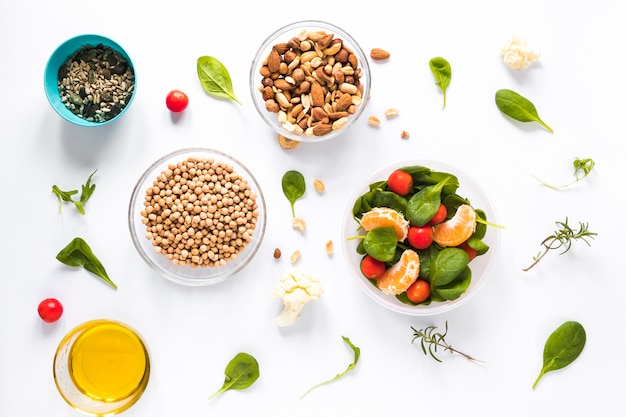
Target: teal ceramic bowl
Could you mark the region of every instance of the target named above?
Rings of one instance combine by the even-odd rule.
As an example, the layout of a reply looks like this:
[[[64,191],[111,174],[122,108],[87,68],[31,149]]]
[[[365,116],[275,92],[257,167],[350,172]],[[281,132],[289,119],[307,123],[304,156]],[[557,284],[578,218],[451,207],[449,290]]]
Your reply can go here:
[[[85,126],[100,126],[118,119],[130,106],[135,96],[136,84],[135,70],[130,57],[118,43],[104,36],[93,34],[84,34],[69,39],[60,45],[53,53],[47,63],[44,74],[44,88],[47,99],[54,110],[64,119],[76,125]],[[80,73],[68,73],[63,69],[68,59],[80,51],[84,52],[86,48],[93,48],[93,75],[87,69],[82,72],[89,77],[85,80],[81,80]],[[67,102],[68,93],[62,93],[58,83],[60,77],[72,76],[70,84],[79,86],[71,97],[74,107],[79,109],[74,111],[69,108],[64,101],[63,94]],[[111,83],[111,79],[116,81],[124,80],[123,88],[121,82]],[[79,104],[78,98],[83,100],[83,104]]]

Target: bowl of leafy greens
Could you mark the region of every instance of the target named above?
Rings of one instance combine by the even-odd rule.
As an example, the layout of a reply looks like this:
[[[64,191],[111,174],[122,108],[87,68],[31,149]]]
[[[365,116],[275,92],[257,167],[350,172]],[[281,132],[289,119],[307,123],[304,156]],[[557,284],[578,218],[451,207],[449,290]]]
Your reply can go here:
[[[399,313],[417,316],[425,316],[442,313],[457,307],[473,297],[486,282],[499,246],[499,229],[492,203],[480,186],[465,172],[441,162],[429,161],[407,161],[388,166],[380,170],[358,187],[348,206],[344,220],[343,243],[347,261],[357,284],[369,297],[382,306]]]

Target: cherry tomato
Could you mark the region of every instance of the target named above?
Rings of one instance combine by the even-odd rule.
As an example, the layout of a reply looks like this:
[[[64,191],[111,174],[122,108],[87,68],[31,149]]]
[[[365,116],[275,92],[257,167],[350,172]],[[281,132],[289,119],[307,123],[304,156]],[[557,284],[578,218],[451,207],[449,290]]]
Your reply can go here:
[[[57,321],[61,316],[63,312],[63,307],[59,300],[52,298],[47,298],[40,302],[38,309],[38,313],[41,319],[47,323],[51,323]]]
[[[172,90],[167,94],[166,99],[166,105],[169,110],[173,112],[180,112],[186,109],[188,105],[189,101],[188,96],[183,92],[179,90]]]
[[[467,253],[470,261],[476,257],[477,255],[477,251],[469,246],[469,245],[466,240],[465,242],[461,243],[458,247],[465,250]]]
[[[430,295],[430,285],[428,281],[421,279],[417,279],[414,283],[410,285],[406,291],[407,297],[410,301],[416,304],[422,303],[428,299]]]
[[[428,224],[435,225],[433,224],[438,224],[444,221],[447,215],[447,209],[445,205],[441,204],[440,204],[439,208],[435,214],[428,223]]]
[[[433,230],[432,226],[428,225],[422,226],[411,226],[409,229],[407,238],[410,245],[417,249],[425,249],[429,247],[433,241]]]
[[[413,180],[411,175],[405,171],[400,170],[396,170],[390,174],[387,181],[389,189],[397,194],[402,196],[406,195],[410,193],[413,187]]]
[[[369,255],[365,255],[361,261],[360,266],[362,272],[365,277],[369,279],[377,279],[381,277],[384,273],[386,269],[385,263],[378,260]]]

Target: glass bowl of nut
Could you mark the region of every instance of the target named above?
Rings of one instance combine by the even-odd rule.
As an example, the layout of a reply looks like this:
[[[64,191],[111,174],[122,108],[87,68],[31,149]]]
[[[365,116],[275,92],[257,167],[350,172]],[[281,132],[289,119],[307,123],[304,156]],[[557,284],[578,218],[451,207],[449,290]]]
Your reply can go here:
[[[260,247],[266,229],[266,207],[262,192],[256,180],[248,168],[236,159],[217,150],[202,148],[186,148],[165,155],[152,164],[142,175],[135,186],[130,200],[128,216],[129,228],[133,243],[140,255],[150,267],[164,277],[176,283],[192,286],[204,286],[221,282],[233,276],[250,263]]]
[[[78,126],[100,126],[116,120],[127,110],[134,98],[136,79],[133,63],[124,49],[116,42],[104,36],[93,34],[85,34],[68,39],[53,52],[48,61],[44,73],[44,90],[51,107],[64,119]]]
[[[254,57],[250,72],[250,90],[256,109],[265,122],[277,133],[289,139],[304,142],[320,142],[339,136],[358,120],[364,111],[370,96],[370,72],[367,57],[359,45],[347,32],[332,24],[320,21],[308,20],[290,24],[275,31],[264,41]]]

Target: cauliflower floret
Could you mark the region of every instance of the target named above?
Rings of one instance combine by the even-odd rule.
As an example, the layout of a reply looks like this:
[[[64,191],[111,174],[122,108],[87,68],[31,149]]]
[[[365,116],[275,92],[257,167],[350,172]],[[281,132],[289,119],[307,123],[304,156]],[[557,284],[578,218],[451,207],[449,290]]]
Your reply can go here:
[[[540,53],[531,49],[527,45],[526,39],[518,36],[512,36],[503,47],[501,51],[505,64],[512,69],[524,69],[540,58]]]
[[[307,302],[318,299],[324,292],[320,282],[317,278],[308,271],[297,269],[293,269],[280,277],[279,282],[272,292],[272,296],[276,298],[282,298],[284,306],[282,311],[277,318],[277,324],[281,327],[288,326],[296,322],[302,309]]]

